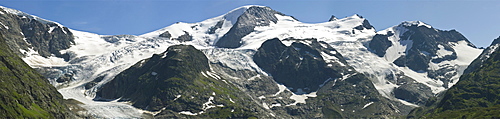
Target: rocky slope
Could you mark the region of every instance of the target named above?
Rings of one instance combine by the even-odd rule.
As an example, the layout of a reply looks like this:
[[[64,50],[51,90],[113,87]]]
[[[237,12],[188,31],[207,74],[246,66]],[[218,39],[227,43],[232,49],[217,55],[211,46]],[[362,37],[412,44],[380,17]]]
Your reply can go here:
[[[0,118],[68,118],[72,117],[71,113],[64,103],[62,95],[52,86],[49,83],[46,79],[35,70],[30,67],[20,58],[13,52],[9,48],[3,35],[0,33],[0,57],[0,95],[3,95],[0,99]]]
[[[394,89],[393,93],[396,98],[420,105],[425,103],[426,100],[436,94],[448,88],[455,83],[470,63],[482,50],[478,49],[463,36],[455,30],[446,31],[437,29],[420,21],[410,21],[404,22],[396,26],[378,32],[373,39],[365,44],[369,49],[387,62],[395,65],[400,70],[402,74],[396,73],[391,73],[387,75],[388,81],[395,83],[398,87]],[[399,76],[390,76],[392,75],[401,75]],[[401,82],[398,80],[406,80]]]
[[[467,68],[468,73],[465,74],[460,77],[460,81],[444,93],[439,100],[435,99],[429,102],[428,106],[416,109],[411,113],[410,117],[419,117],[440,118],[444,117],[461,118],[496,118],[500,117],[500,111],[498,110],[500,107],[499,99],[500,97],[499,93],[500,79],[498,74],[500,67],[498,63],[500,59],[500,52],[498,49],[498,42],[500,38],[494,40],[491,46],[486,49],[474,62],[475,65],[472,65]]]
[[[11,49],[17,49],[12,51],[21,56],[28,56],[34,58],[38,58],[35,56],[41,56],[45,58],[53,57],[53,56],[66,58],[64,59],[68,60],[68,56],[60,53],[59,51],[69,48],[71,44],[74,44],[74,38],[72,32],[70,32],[68,28],[54,22],[39,18],[39,17],[27,14],[20,11],[4,7],[0,7],[0,19],[2,25],[1,28],[0,33],[4,34],[3,38],[5,39]]]

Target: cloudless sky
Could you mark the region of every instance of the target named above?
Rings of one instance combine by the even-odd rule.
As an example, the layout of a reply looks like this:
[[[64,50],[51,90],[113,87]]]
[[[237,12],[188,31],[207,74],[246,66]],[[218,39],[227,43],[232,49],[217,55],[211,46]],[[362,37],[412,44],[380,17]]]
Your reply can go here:
[[[318,23],[328,21],[331,15],[341,18],[358,14],[365,18],[379,31],[398,24],[404,21],[410,21],[419,20],[431,25],[435,28],[443,30],[449,30],[454,29],[460,32],[477,46],[484,47],[489,46],[492,40],[500,36],[500,0],[392,0],[351,0],[347,1],[341,0],[1,0],[0,5],[18,10],[50,20],[58,22],[72,29],[106,35],[113,35],[126,34],[139,35],[156,30],[170,25],[176,22],[197,22],[224,14],[229,11],[238,7],[246,5],[261,5],[270,7],[275,10],[294,17],[303,22],[308,23]]]

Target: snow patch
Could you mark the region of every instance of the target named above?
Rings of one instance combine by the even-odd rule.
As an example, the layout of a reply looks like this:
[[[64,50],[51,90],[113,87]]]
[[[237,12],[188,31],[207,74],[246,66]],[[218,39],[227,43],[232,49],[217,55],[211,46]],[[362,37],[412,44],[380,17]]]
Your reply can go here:
[[[421,27],[419,26],[424,26],[428,28],[432,28],[433,27],[423,22],[419,21],[406,21],[400,24],[403,24],[401,25],[408,26],[416,26]]]
[[[176,95],[176,98],[173,99],[174,101],[180,98],[182,95]]]
[[[56,67],[66,66],[70,64],[67,62],[62,58],[57,57],[53,56],[45,57],[39,55],[38,52],[34,51],[33,49],[29,49],[29,51],[26,51],[21,49],[20,52],[26,54],[27,56],[21,59],[25,62],[32,67]]]
[[[258,78],[262,75],[258,74],[254,76],[249,78],[248,80],[255,80],[255,78]]]
[[[396,100],[406,105],[413,107],[420,107],[418,105],[411,103],[401,99],[398,99]]]
[[[189,111],[182,111],[178,113],[181,114],[193,116],[200,114],[198,113],[193,113]]]
[[[285,91],[286,90],[287,90],[286,86],[282,84],[277,84],[277,85],[279,89],[279,91],[272,96],[276,96],[281,93]]]
[[[285,105],[288,106],[295,105],[299,103],[303,103],[304,104],[306,103],[306,99],[308,99],[310,97],[317,97],[316,92],[310,92],[312,93],[299,95],[295,94],[291,94],[293,95],[289,98],[295,100],[295,102],[291,104]]]
[[[364,109],[374,103],[375,102],[372,102],[365,104],[362,109]]]
[[[9,27],[5,25],[1,22],[0,23],[4,28],[9,29]]]
[[[274,103],[272,104],[271,104],[270,108],[282,106],[280,103]]]

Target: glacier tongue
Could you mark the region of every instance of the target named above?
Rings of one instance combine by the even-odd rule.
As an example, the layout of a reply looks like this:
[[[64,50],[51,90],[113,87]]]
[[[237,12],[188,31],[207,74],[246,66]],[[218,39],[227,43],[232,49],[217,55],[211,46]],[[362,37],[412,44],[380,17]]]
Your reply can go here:
[[[114,76],[143,59],[150,58],[153,54],[157,54],[165,51],[170,46],[180,42],[158,38],[153,39],[133,36],[102,36],[94,34],[72,30],[75,36],[75,40],[76,44],[70,48],[61,52],[69,53],[73,56],[68,65],[64,69],[63,73],[69,71],[76,72],[74,75],[74,80],[68,83],[53,84],[60,88],[59,91],[65,99],[75,99],[85,104],[81,106],[87,110],[89,110],[83,115],[88,115],[99,118],[142,118],[140,117],[144,111],[135,108],[129,104],[120,102],[108,102],[94,101],[95,93],[100,86],[111,80]],[[89,89],[85,89],[88,82],[94,82],[97,84]],[[115,40],[105,40],[105,38],[115,38]],[[102,81],[94,81],[94,79],[100,79]]]

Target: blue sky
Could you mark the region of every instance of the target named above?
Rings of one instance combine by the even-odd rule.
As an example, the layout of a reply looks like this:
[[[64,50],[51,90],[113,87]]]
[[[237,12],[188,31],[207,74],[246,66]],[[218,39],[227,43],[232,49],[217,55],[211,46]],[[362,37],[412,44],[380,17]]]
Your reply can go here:
[[[176,22],[198,22],[203,20],[221,15],[235,8],[246,5],[262,5],[270,7],[275,10],[294,17],[303,22],[310,23],[326,22],[332,15],[341,18],[358,14],[369,20],[370,23],[378,30],[382,30],[405,21],[419,20],[429,24],[438,29],[447,30],[455,29],[461,33],[476,45],[481,47],[488,46],[492,40],[500,36],[500,0],[481,1],[467,0],[442,0],[438,1],[434,0],[385,0],[381,1],[375,0],[352,0],[348,1],[338,0],[1,0],[0,5],[7,7],[16,9],[50,20],[58,22],[72,29],[90,32],[105,35],[112,35],[127,34],[138,35],[153,31],[170,25]]]

